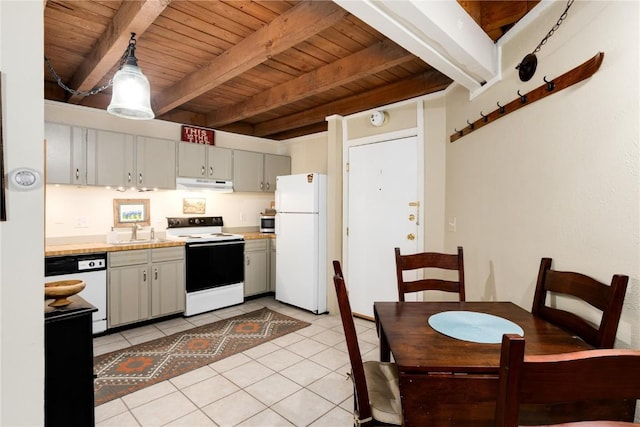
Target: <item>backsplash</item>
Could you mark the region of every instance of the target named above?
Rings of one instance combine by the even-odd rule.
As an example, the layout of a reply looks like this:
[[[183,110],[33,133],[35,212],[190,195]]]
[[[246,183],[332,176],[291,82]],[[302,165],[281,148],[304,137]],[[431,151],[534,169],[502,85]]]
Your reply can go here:
[[[191,216],[222,216],[225,228],[259,227],[259,213],[274,200],[273,194],[248,193],[216,193],[204,191],[200,192],[178,190],[170,191],[151,191],[147,192],[129,191],[122,192],[104,188],[46,185],[45,221],[45,235],[47,239],[56,238],[106,235],[113,225],[113,199],[150,199],[150,226],[162,234],[167,226],[166,217]],[[205,214],[183,214],[183,198],[205,199]]]

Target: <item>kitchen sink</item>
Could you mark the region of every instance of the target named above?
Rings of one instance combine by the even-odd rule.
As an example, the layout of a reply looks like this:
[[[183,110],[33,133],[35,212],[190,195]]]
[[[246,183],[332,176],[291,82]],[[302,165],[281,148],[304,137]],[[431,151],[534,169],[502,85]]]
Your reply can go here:
[[[134,240],[125,240],[112,243],[112,244],[117,245],[132,245],[141,244],[139,245],[146,244],[152,244],[159,243],[168,242],[171,240],[163,239],[138,239]]]

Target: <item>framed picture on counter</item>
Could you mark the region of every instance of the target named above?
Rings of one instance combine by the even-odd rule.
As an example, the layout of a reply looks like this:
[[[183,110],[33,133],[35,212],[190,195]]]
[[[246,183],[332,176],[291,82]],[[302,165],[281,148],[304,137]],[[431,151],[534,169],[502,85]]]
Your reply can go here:
[[[114,211],[114,227],[126,227],[130,225],[137,224],[144,226],[150,226],[150,213],[149,211],[150,203],[149,199],[114,199],[113,203]]]

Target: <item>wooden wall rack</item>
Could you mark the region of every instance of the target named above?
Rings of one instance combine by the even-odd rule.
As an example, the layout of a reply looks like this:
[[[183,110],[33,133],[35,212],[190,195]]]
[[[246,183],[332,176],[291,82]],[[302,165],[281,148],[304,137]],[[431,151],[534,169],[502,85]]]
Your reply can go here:
[[[604,52],[599,52],[593,57],[582,64],[554,79],[549,81],[544,77],[544,84],[525,94],[521,94],[518,89],[518,97],[507,104],[503,106],[497,101],[498,108],[485,116],[481,111],[480,114],[481,118],[471,123],[467,119],[467,126],[461,130],[455,129],[455,133],[450,136],[450,142],[453,142],[470,133],[506,115],[523,107],[562,90],[590,77],[599,69],[604,57]]]

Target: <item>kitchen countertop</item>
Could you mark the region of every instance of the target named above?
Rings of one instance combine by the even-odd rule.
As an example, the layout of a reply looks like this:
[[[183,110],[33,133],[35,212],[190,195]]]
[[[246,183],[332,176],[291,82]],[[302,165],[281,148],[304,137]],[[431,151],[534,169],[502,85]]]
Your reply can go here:
[[[108,252],[143,249],[184,246],[185,242],[175,241],[163,241],[156,242],[129,244],[111,244],[103,242],[73,243],[75,244],[47,245],[45,248],[45,256],[57,256],[83,254],[89,253]],[[247,232],[240,232],[239,234],[243,235],[245,240],[268,239],[272,239],[277,236],[273,233]]]
[[[45,248],[45,256],[57,256],[104,252],[110,252],[142,249],[184,246],[185,242],[175,241],[163,241],[159,242],[155,242],[130,244],[112,244],[101,242],[77,243],[64,245],[47,245]]]
[[[243,235],[245,240],[266,239],[275,239],[276,235],[273,233],[248,232],[241,232],[236,234],[238,234]]]

